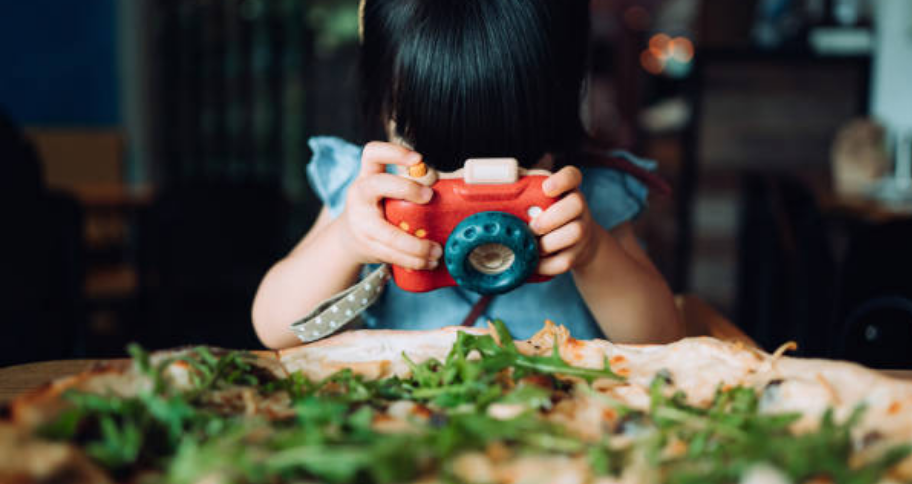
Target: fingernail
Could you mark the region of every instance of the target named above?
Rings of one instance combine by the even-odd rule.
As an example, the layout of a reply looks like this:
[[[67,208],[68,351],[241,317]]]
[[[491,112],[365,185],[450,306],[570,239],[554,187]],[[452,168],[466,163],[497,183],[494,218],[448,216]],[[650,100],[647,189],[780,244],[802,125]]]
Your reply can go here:
[[[553,182],[549,179],[547,179],[543,182],[542,187],[543,191],[547,192],[551,192],[552,190]]]
[[[431,255],[432,259],[436,262],[436,260],[440,258],[442,255],[442,248],[438,245],[434,244],[436,245],[433,245],[431,251]]]
[[[421,195],[422,199],[426,202],[430,201],[433,196],[434,193],[432,189],[428,187],[424,187],[421,191]]]
[[[430,270],[433,270],[437,268],[439,264],[439,261],[435,259],[434,260],[430,260],[428,263],[428,266]]]

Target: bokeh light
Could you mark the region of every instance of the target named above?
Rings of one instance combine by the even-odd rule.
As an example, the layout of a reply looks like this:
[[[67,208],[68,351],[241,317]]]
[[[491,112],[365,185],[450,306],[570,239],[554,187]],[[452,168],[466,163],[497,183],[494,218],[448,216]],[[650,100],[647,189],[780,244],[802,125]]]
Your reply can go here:
[[[695,53],[693,43],[687,37],[678,37],[670,41],[668,50],[670,53],[671,57],[680,62],[685,63],[691,62]]]
[[[673,38],[665,33],[656,33],[648,40],[648,48],[642,51],[640,55],[640,63],[643,69],[653,75],[664,75],[677,78],[685,77],[692,69],[692,64],[695,54],[695,46],[689,38],[681,36]]]
[[[660,33],[652,36],[649,41],[649,50],[652,54],[654,56],[663,60],[668,57],[669,48],[672,41],[671,37],[664,33]]]
[[[661,74],[665,66],[665,61],[653,55],[651,51],[647,49],[642,52],[640,56],[640,61],[642,68],[651,74],[656,75]]]

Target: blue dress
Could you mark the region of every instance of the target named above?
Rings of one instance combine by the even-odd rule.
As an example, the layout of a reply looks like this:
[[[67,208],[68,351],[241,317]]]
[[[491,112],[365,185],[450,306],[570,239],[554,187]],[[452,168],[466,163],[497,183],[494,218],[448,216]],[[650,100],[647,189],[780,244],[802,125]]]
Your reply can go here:
[[[578,291],[570,273],[564,273],[545,283],[526,284],[508,293],[496,296],[475,324],[482,327],[490,319],[502,319],[516,338],[528,338],[541,328],[545,319],[565,325],[573,336],[580,339],[605,338]],[[369,328],[430,329],[461,323],[480,296],[458,287],[445,288],[425,293],[412,293],[401,290],[392,281],[379,300],[363,314],[364,323]],[[583,180],[580,190],[586,198],[593,218],[604,228],[610,229],[639,215],[646,208],[647,186],[629,174],[606,168],[582,167]],[[314,154],[307,168],[308,179],[315,192],[333,217],[337,217],[343,210],[348,188],[360,171],[361,148],[335,137],[313,137],[308,142]],[[655,170],[655,162],[636,158],[626,152],[614,152],[614,156],[622,157],[648,170]]]

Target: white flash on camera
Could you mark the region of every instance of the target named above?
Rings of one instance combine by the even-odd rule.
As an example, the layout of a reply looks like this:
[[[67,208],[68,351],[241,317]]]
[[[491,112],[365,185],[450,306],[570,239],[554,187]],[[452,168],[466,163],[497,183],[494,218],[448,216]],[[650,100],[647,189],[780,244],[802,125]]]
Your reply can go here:
[[[517,182],[519,178],[519,167],[517,159],[513,158],[477,158],[465,160],[463,173],[463,177],[466,184],[508,184]]]

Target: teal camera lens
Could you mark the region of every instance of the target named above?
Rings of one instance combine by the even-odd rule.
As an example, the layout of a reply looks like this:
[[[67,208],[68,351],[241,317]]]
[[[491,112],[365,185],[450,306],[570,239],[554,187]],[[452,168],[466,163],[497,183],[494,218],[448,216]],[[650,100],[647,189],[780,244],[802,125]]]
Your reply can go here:
[[[514,289],[522,284],[534,273],[539,260],[537,239],[524,220],[508,213],[491,211],[476,213],[466,218],[455,227],[445,244],[444,258],[448,271],[459,286],[484,295],[502,294]]]

